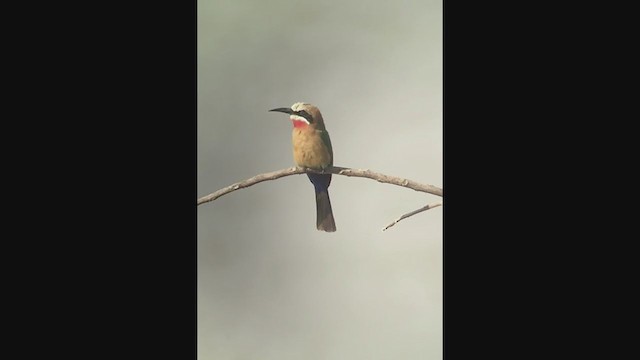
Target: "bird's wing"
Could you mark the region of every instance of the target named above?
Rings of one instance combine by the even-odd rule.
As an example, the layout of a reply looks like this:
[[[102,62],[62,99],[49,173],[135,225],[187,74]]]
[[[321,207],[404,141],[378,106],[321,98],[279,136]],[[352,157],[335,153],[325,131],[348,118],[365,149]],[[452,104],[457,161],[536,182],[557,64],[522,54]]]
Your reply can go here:
[[[333,166],[333,154],[331,142],[328,132],[325,130],[326,131],[321,131],[321,138],[324,144],[327,148],[329,152],[331,160],[329,165],[332,166]]]

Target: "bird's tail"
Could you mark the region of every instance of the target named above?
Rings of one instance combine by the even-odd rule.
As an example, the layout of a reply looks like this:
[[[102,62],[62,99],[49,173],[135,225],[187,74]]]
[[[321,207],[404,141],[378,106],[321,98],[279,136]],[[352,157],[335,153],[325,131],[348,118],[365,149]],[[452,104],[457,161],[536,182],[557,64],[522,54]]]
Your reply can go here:
[[[331,203],[329,198],[328,189],[319,192],[316,188],[316,197],[317,219],[317,229],[322,231],[331,232],[336,232],[336,227],[332,211]]]

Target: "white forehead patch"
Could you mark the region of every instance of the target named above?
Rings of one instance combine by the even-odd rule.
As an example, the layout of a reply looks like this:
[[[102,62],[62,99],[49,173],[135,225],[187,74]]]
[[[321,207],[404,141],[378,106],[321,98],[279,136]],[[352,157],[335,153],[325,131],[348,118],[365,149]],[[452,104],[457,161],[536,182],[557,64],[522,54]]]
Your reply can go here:
[[[293,121],[301,121],[307,124],[310,124],[308,120],[306,118],[296,115],[290,115],[290,119]]]
[[[302,109],[303,109],[304,105],[308,105],[306,103],[302,102],[295,102],[291,107],[292,110],[294,111],[298,111]]]

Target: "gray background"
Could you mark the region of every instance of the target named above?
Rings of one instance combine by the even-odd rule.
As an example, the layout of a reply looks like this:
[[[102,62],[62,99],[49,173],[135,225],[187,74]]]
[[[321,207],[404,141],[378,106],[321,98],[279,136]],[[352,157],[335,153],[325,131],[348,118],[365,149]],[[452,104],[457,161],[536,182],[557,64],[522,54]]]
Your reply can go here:
[[[239,190],[198,208],[198,359],[442,359],[442,208],[433,209],[405,220],[383,233],[380,229],[400,215],[440,198],[365,179],[333,176],[330,192],[337,228],[335,234],[316,231],[313,187],[304,175],[297,175]],[[256,174],[292,166],[291,125],[286,114],[266,112],[274,107],[288,107],[299,100],[312,103],[320,107],[333,143],[335,165],[368,169],[442,187],[442,2],[438,0],[394,1],[294,1],[198,0],[198,197]]]

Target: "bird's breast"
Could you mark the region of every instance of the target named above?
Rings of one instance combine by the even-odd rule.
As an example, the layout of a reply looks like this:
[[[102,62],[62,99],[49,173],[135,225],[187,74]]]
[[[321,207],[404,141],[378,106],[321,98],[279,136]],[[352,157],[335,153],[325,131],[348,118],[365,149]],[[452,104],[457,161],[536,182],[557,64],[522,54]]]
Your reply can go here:
[[[331,153],[327,146],[323,141],[320,133],[322,132],[309,127],[304,128],[294,128],[292,136],[293,151],[294,161],[296,165],[311,168],[321,169],[332,165],[332,158]]]

